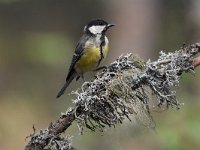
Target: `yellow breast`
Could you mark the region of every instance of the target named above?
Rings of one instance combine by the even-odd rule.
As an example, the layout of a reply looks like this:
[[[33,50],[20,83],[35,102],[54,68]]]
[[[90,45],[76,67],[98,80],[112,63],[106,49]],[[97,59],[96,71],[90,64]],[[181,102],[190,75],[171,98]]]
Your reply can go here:
[[[97,66],[100,59],[101,59],[100,48],[101,47],[92,47],[88,48],[85,48],[84,52],[81,57],[77,62],[75,66],[75,69],[78,74],[82,74],[86,72],[91,71],[95,69],[96,69]],[[108,51],[109,47],[108,49],[108,44],[107,44],[103,47],[103,51],[104,59],[107,55]]]

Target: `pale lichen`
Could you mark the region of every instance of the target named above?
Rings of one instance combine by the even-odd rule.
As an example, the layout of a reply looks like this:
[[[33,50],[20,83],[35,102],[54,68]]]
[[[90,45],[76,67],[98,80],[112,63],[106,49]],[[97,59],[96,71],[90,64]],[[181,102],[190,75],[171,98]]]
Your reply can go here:
[[[147,61],[146,63],[138,57],[131,54],[120,56],[119,58],[96,75],[95,79],[84,83],[80,89],[74,92],[77,96],[74,102],[78,108],[78,116],[76,119],[81,130],[86,127],[94,131],[96,129],[102,129],[106,126],[115,126],[120,123],[122,123],[125,118],[134,119],[142,125],[148,128],[154,128],[155,126],[151,112],[155,110],[156,107],[166,109],[170,107],[180,108],[180,104],[176,97],[176,93],[173,89],[177,86],[179,86],[180,76],[182,72],[193,71],[193,63],[192,65],[193,56],[199,51],[194,51],[195,47],[193,44],[193,47],[183,48],[172,53],[165,53],[161,51],[157,61]]]

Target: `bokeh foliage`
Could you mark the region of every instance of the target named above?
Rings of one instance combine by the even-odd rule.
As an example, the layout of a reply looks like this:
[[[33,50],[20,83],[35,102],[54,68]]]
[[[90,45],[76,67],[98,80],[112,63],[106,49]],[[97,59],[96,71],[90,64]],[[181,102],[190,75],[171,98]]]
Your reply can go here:
[[[0,149],[12,150],[11,149],[19,150],[23,148],[25,144],[25,137],[32,133],[32,125],[35,124],[36,129],[44,128],[59,115],[61,111],[65,111],[72,104],[71,100],[72,96],[67,94],[79,87],[82,82],[73,82],[62,99],[56,100],[55,97],[65,78],[76,43],[82,32],[83,27],[90,19],[97,18],[103,18],[115,23],[117,19],[119,24],[128,24],[140,20],[139,13],[137,18],[126,18],[123,13],[119,14],[117,10],[122,3],[130,7],[129,1],[118,1],[78,0],[71,1],[61,0],[0,0],[0,104],[0,112],[1,116],[0,127]],[[197,67],[196,76],[184,74],[181,81],[181,88],[177,90],[179,100],[185,103],[179,111],[175,110],[171,110],[160,113],[155,113],[154,116],[157,126],[157,134],[153,133],[141,133],[129,123],[112,129],[108,129],[104,135],[93,133],[91,131],[85,132],[83,136],[78,135],[77,127],[74,125],[67,133],[74,135],[73,144],[77,148],[82,150],[95,149],[113,149],[117,150],[128,149],[139,149],[144,150],[156,149],[173,150],[200,149],[199,139],[200,131],[200,120],[198,115],[200,112],[199,89],[200,87],[199,70]],[[191,1],[183,0],[162,0],[160,1],[152,0],[152,5],[156,5],[157,18],[156,22],[158,29],[154,32],[157,38],[154,47],[149,48],[150,52],[146,51],[143,53],[148,53],[148,58],[156,58],[158,51],[162,49],[167,50],[179,49],[183,42],[190,43],[194,43],[200,39],[198,34],[199,26],[194,21],[195,15],[192,10],[195,9],[194,4],[195,0]],[[119,30],[129,31],[134,29],[126,28],[121,29],[120,25],[108,34],[111,39],[119,39],[120,35],[114,34]],[[125,53],[126,48],[113,50],[111,46],[111,53],[113,54],[118,51]],[[139,2],[145,5],[145,1],[141,2],[135,0],[134,3],[140,8]],[[125,43],[118,43],[112,40],[111,45],[127,44]],[[132,14],[137,14],[137,10],[131,9]],[[113,56],[109,54],[109,60]],[[143,10],[144,14],[147,12]]]

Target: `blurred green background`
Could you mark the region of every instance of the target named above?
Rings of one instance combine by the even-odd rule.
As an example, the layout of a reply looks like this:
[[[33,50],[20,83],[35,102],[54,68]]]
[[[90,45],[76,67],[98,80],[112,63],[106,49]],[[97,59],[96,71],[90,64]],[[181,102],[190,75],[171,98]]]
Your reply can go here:
[[[0,110],[0,150],[22,150],[26,142],[24,138],[33,132],[32,125],[38,130],[46,127],[70,106],[73,106],[72,101],[73,96],[67,94],[76,89],[81,85],[82,81],[72,83],[63,97],[57,100],[55,97],[64,82],[74,49],[77,42],[82,33],[84,25],[90,20],[96,18],[102,18],[110,22],[118,25],[111,29],[107,34],[110,40],[110,52],[106,63],[110,63],[120,55],[130,52],[135,53],[147,60],[149,58],[156,59],[160,50],[171,51],[179,48],[184,42],[189,43],[200,42],[200,0],[128,0],[124,1],[116,0],[84,0],[9,0],[0,0]],[[181,81],[181,87],[177,89],[178,99],[185,104],[178,111],[174,109],[160,113],[155,113],[154,118],[157,125],[157,133],[141,133],[136,130],[131,122],[127,122],[113,129],[108,129],[104,134],[96,133],[86,130],[83,135],[79,135],[76,125],[70,127],[66,134],[73,135],[73,146],[81,150],[153,150],[157,149],[164,150],[195,150],[200,149],[200,103],[199,99],[200,95],[200,69],[196,68],[196,75],[186,74],[183,75]]]

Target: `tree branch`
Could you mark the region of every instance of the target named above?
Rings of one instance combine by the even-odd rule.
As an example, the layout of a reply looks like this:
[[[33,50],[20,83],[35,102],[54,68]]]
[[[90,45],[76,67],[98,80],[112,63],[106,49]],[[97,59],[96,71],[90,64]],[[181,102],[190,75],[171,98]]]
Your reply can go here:
[[[198,58],[194,58],[193,63],[194,67],[198,67],[200,64],[200,56],[196,57]]]
[[[155,126],[151,112],[158,108],[162,108],[166,109],[170,107],[174,107],[178,109],[180,106],[172,87],[175,87],[179,85],[180,75],[184,72],[189,72],[193,71],[194,67],[198,67],[200,64],[200,56],[195,58],[195,57],[200,51],[200,42],[187,47],[183,47],[173,53],[168,53],[160,52],[160,56],[157,61],[147,61],[146,63],[138,57],[131,54],[121,56],[114,62],[95,76],[95,79],[84,83],[81,88],[75,92],[77,96],[76,100],[74,100],[75,106],[74,108],[69,108],[66,112],[61,115],[59,119],[49,125],[48,129],[42,129],[39,133],[31,135],[31,139],[25,147],[25,150],[61,149],[66,150],[70,150],[75,149],[71,146],[69,138],[63,138],[61,134],[75,121],[78,125],[81,133],[85,127],[94,131],[98,129],[103,131],[103,128],[107,126],[111,127],[123,122],[126,117],[130,120],[134,119],[141,125],[148,128],[154,128]]]

